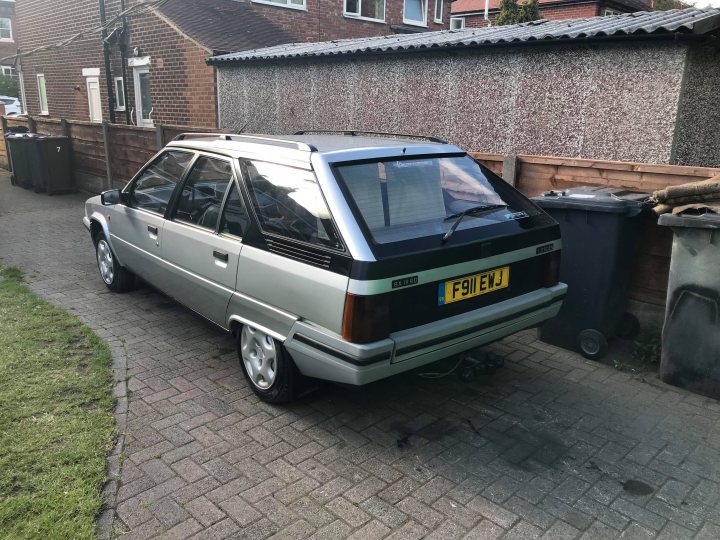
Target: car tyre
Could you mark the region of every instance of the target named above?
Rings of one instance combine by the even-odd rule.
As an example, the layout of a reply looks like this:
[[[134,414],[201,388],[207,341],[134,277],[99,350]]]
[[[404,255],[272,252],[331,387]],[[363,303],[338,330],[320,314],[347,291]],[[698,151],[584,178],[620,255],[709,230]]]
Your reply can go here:
[[[577,339],[578,347],[582,355],[589,359],[598,360],[606,355],[608,348],[608,343],[606,337],[600,332],[594,329],[587,329],[579,332]]]
[[[295,399],[302,377],[292,360],[285,350],[283,344],[262,330],[249,325],[244,325],[236,331],[237,348],[240,364],[251,389],[265,402],[276,404],[289,402]]]
[[[120,265],[115,256],[104,234],[105,233],[99,232],[95,240],[96,259],[101,278],[104,282],[108,289],[114,292],[121,293],[131,290],[134,284],[134,275],[128,270]]]

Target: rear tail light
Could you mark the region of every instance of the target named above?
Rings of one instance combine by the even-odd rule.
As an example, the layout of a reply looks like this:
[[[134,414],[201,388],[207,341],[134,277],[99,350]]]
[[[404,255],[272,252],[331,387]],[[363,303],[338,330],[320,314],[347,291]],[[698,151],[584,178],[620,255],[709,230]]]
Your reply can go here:
[[[543,255],[542,266],[542,287],[550,287],[557,284],[559,282],[561,254],[560,249]]]
[[[368,296],[359,296],[347,292],[342,328],[342,336],[344,340],[354,343],[368,343],[387,338],[390,333],[390,307],[388,294],[384,294]]]

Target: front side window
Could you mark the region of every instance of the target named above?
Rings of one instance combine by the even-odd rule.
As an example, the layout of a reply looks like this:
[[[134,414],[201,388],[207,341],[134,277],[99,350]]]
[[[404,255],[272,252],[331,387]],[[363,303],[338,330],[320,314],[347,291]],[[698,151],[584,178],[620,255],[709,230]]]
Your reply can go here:
[[[254,2],[259,3],[263,3],[275,5],[279,5],[294,8],[305,9],[306,5],[306,0],[251,0]]]
[[[13,40],[12,31],[11,19],[7,18],[0,18],[0,40],[11,41]]]
[[[190,224],[214,231],[218,222],[222,204],[228,185],[232,180],[232,171],[230,163],[224,160],[214,159],[202,156],[197,160],[186,180],[179,198],[174,220]]]
[[[427,0],[404,0],[403,22],[408,24],[421,25],[426,25],[427,21],[426,17],[427,13]]]
[[[37,74],[38,89],[38,93],[40,109],[40,114],[49,114],[48,105],[46,83],[44,74]]]
[[[337,177],[344,184],[376,244],[382,244],[447,233],[454,220],[466,213],[457,228],[461,230],[495,224],[519,217],[516,213],[529,215],[536,211],[500,179],[487,175],[477,163],[467,156],[451,156],[374,161],[356,164],[339,164],[334,168]]]
[[[168,151],[156,158],[141,174],[131,188],[129,199],[129,205],[134,208],[144,209],[160,214],[164,214],[176,185],[182,178],[194,154],[178,151]]]
[[[385,0],[344,0],[344,14],[347,16],[351,16],[374,20],[383,21],[385,20]]]
[[[327,206],[313,172],[272,163],[253,161],[246,164],[251,191],[251,197],[262,229],[266,232],[292,239],[333,248],[341,249],[342,245]]]

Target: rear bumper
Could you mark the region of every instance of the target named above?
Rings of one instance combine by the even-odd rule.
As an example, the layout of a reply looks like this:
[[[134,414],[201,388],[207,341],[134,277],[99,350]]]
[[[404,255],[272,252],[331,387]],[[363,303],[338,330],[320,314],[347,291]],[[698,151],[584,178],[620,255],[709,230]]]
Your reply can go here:
[[[568,287],[561,283],[549,288],[540,289],[481,309],[392,334],[390,338],[370,344],[360,345],[343,341],[339,335],[301,321],[295,323],[285,344],[300,371],[307,376],[354,385],[362,385],[428,364],[487,344],[524,329],[535,326],[557,315]]]

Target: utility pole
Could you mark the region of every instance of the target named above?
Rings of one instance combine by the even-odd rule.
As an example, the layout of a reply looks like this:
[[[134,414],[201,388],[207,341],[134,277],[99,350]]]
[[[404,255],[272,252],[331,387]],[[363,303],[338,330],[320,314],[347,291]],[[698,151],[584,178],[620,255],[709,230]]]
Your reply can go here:
[[[116,123],[115,108],[115,99],[113,79],[111,70],[109,45],[106,41],[107,35],[107,30],[103,27],[106,23],[106,17],[105,0],[99,0],[100,21],[103,26],[101,34],[103,49],[104,64],[105,70],[108,98],[109,117],[112,124]]]

